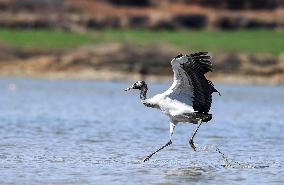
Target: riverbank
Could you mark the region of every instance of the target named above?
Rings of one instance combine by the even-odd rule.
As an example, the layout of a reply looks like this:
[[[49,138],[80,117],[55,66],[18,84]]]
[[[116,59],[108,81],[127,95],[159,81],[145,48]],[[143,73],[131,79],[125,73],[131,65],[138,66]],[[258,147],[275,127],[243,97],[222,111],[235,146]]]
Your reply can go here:
[[[49,72],[41,73],[35,72],[23,73],[21,72],[19,73],[15,71],[12,73],[1,73],[0,78],[15,78],[38,79],[61,80],[93,80],[114,81],[129,80],[133,81],[142,80],[156,82],[166,82],[166,81],[170,82],[174,79],[172,75],[165,76],[151,75],[145,76],[134,73],[123,73],[116,71],[117,72],[109,71],[97,71],[83,70],[78,72],[79,71]],[[220,74],[216,75],[209,75],[209,79],[215,83],[228,84],[238,84],[242,85],[253,84],[261,84],[280,85],[284,84],[284,75],[275,75],[269,78],[265,77],[257,76],[244,75],[230,74]]]
[[[137,80],[139,79],[160,81],[172,79],[172,70],[170,64],[170,60],[179,53],[189,53],[186,51],[173,48],[168,45],[156,45],[147,47],[131,45],[124,43],[109,43],[103,44],[89,45],[66,51],[46,52],[23,50],[19,50],[16,55],[12,55],[8,49],[5,51],[2,49],[6,55],[7,59],[0,62],[0,76],[10,76],[39,78],[62,79],[91,79],[114,80]],[[214,72],[208,74],[213,81],[225,83],[259,83],[280,84],[284,83],[284,55],[260,54],[240,54],[232,52],[226,53],[210,53],[214,67]]]

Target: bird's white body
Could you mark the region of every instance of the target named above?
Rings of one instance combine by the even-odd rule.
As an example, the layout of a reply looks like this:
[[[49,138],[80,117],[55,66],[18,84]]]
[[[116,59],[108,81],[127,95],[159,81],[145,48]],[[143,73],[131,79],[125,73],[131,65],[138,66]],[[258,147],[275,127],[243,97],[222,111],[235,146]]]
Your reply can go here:
[[[158,108],[159,109],[166,115],[170,117],[171,121],[176,122],[184,122],[189,120],[185,120],[185,119],[184,115],[189,114],[194,112],[191,102],[188,102],[188,104],[177,99],[175,93],[172,92],[172,89],[170,89],[165,92],[157,95],[151,98],[146,100],[142,100],[142,103],[147,103],[155,105],[154,108]]]
[[[174,81],[170,88],[166,91],[164,93],[158,94],[151,98],[146,100],[142,100],[142,104],[144,102],[143,101],[150,104],[155,105],[154,108],[158,108],[159,109],[165,114],[170,117],[171,121],[175,123],[180,122],[190,122],[189,117],[191,113],[195,112],[193,108],[193,102],[192,98],[193,98],[192,88],[191,84],[184,71],[184,70],[181,69],[180,64],[186,61],[186,57],[182,57],[179,61],[174,63],[172,62],[171,61],[174,72]]]

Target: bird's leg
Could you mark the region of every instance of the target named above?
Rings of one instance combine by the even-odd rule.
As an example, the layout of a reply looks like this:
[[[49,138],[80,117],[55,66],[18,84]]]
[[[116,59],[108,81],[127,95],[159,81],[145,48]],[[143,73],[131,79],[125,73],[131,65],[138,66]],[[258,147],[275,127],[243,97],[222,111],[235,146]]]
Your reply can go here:
[[[153,152],[144,159],[143,162],[145,162],[149,160],[152,156],[166,147],[172,144],[172,136],[174,131],[175,125],[176,127],[175,123],[171,122],[170,123],[170,140],[164,145],[157,150]]]
[[[176,123],[170,122],[170,142],[172,140],[172,136],[176,125]]]
[[[200,119],[198,125],[193,134],[189,141],[189,143],[193,150],[196,151],[196,147],[193,140],[198,130],[202,123],[202,119],[201,121]]]

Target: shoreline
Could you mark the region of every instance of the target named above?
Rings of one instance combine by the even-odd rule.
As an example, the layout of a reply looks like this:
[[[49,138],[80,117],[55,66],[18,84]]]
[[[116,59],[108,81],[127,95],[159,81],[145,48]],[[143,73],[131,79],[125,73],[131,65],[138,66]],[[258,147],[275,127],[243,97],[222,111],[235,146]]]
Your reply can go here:
[[[35,72],[25,73],[4,73],[0,72],[0,79],[8,78],[31,79],[57,80],[93,80],[100,81],[98,80],[105,81],[136,81],[141,80],[155,82],[172,82],[173,75],[142,75],[134,73],[128,73],[117,71],[110,71],[104,70],[98,71],[85,70],[77,72],[73,71],[50,72],[39,73]],[[207,74],[208,79],[214,83],[225,84],[248,85],[284,85],[284,74],[283,77],[276,75],[271,77],[251,76],[247,75],[231,74]]]

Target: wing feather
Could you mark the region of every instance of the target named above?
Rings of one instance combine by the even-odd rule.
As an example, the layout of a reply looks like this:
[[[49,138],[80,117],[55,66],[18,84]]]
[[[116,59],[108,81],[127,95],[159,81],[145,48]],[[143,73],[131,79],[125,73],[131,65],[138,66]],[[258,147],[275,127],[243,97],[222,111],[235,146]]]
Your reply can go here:
[[[197,52],[199,53],[194,53],[189,55],[189,57],[187,54],[188,59],[188,62],[182,64],[182,68],[186,73],[188,78],[190,79],[193,91],[193,107],[195,111],[202,113],[208,113],[210,109],[212,102],[212,94],[213,92],[217,92],[220,94],[214,87],[213,83],[210,81],[206,79],[205,74],[208,72],[213,70],[213,67],[208,54],[208,52]]]

